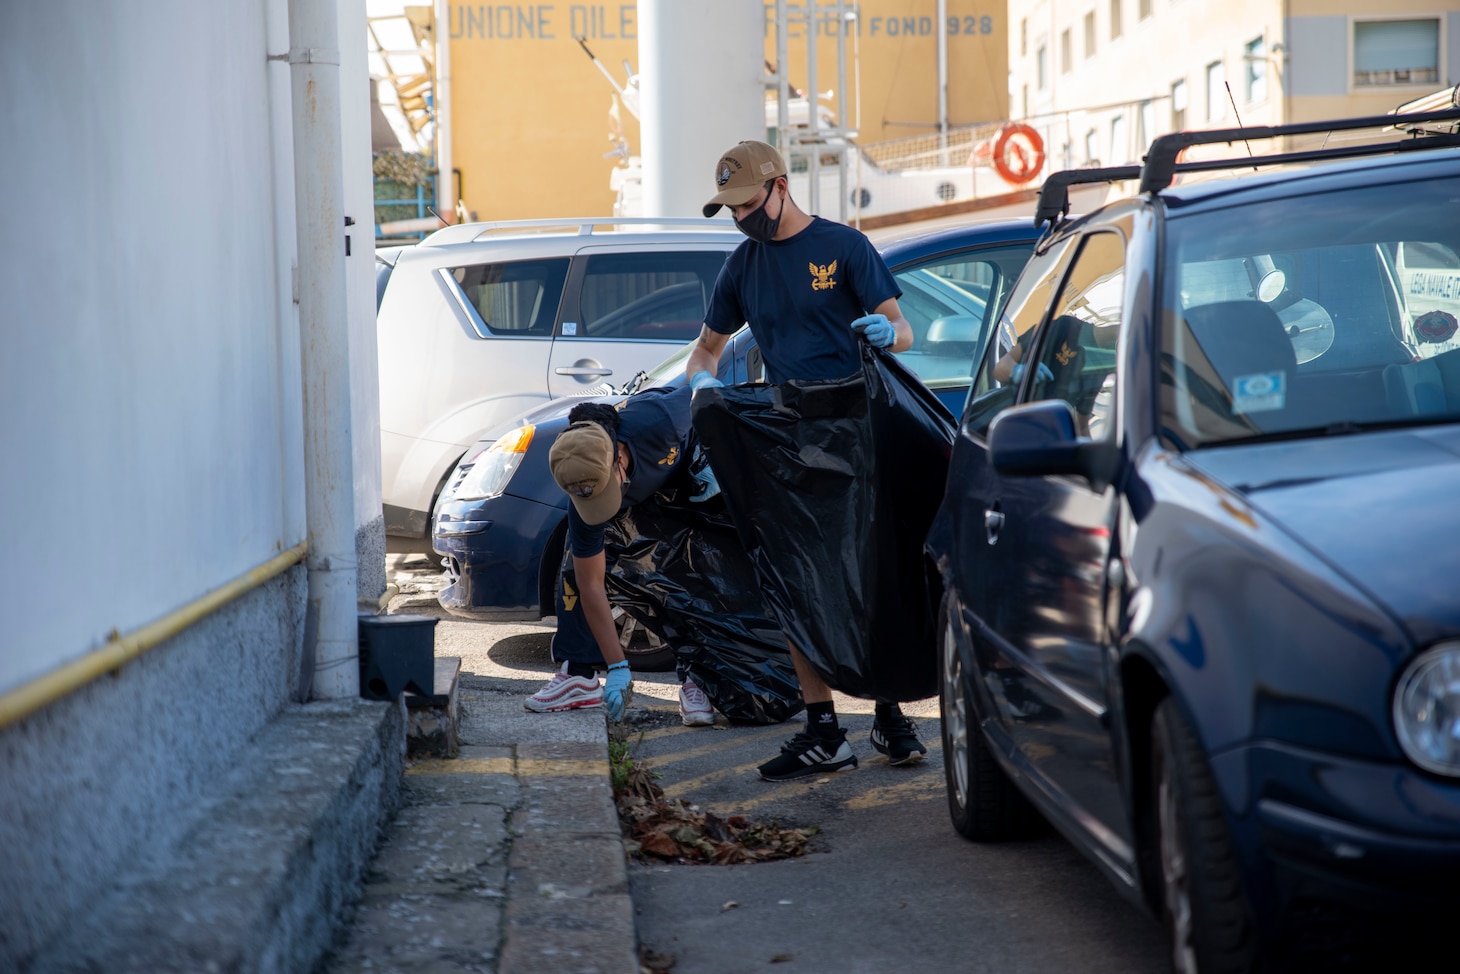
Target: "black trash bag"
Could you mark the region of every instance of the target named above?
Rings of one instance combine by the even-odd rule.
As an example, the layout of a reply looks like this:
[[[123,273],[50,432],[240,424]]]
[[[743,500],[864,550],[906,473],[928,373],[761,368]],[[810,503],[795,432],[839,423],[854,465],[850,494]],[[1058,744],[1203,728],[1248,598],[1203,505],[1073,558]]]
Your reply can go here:
[[[954,419],[929,391],[889,354],[864,347],[864,373],[840,380],[713,388],[695,394],[692,419],[759,578],[765,607],[831,687],[852,696],[901,701],[924,699],[937,693],[936,614],[938,583],[923,554],[923,543],[942,497],[954,433]]]
[[[698,504],[665,503],[659,496],[626,509],[606,526],[605,551],[613,566],[604,579],[611,600],[671,646],[677,658],[707,695],[715,709],[733,723],[766,724],[781,722],[798,713],[804,706],[784,635],[763,610],[758,580],[734,526],[718,499]]]
[[[941,577],[925,554],[925,542],[944,496],[958,421],[935,395],[892,354],[862,345],[876,454],[878,549],[878,599],[877,628],[871,637],[902,648],[875,670],[879,686],[892,687],[878,692],[883,699],[916,700],[938,694],[938,611],[942,593]]]

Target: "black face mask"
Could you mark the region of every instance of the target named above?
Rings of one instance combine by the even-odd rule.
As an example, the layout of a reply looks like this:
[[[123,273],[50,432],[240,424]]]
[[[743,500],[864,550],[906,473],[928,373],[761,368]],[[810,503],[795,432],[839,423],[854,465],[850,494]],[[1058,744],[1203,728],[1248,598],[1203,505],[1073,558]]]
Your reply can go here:
[[[777,216],[773,219],[768,216],[767,209],[770,199],[776,195],[773,191],[768,193],[766,199],[761,206],[742,219],[735,219],[736,227],[749,238],[759,242],[766,242],[775,238],[784,210],[784,199],[781,205],[781,209]]]

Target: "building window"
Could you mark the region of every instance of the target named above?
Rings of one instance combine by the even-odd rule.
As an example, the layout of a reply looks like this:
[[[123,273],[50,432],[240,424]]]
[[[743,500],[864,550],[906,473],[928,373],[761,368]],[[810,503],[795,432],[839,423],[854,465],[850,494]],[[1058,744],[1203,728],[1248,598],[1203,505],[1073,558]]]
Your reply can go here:
[[[1171,123],[1173,131],[1180,131],[1186,129],[1186,115],[1188,96],[1186,83],[1184,79],[1171,84]]]
[[[1154,102],[1149,100],[1141,103],[1139,107],[1137,139],[1137,146],[1143,154],[1155,136],[1155,113]]]
[[[1084,54],[1085,60],[1094,57],[1096,50],[1096,26],[1094,10],[1084,14]]]
[[[1028,23],[1027,17],[1020,20],[1020,50],[1019,52],[1021,57],[1027,55]]]
[[[1126,121],[1123,114],[1114,116],[1110,123],[1110,147],[1109,160],[1113,165],[1129,160],[1129,152],[1127,128]]]
[[[1110,0],[1110,38],[1113,40],[1119,38],[1122,33],[1122,0]]]
[[[1061,69],[1062,73],[1069,73],[1072,69],[1072,45],[1071,30],[1068,28],[1061,32],[1060,38],[1061,58]]]
[[[1225,116],[1226,98],[1224,65],[1220,60],[1206,65],[1206,120],[1210,122],[1220,121]]]
[[[1036,56],[1036,66],[1037,86],[1039,90],[1043,91],[1048,88],[1047,61],[1047,49],[1043,44],[1037,49]]]
[[[1354,26],[1354,86],[1359,87],[1419,84],[1437,84],[1439,76],[1439,19],[1424,19],[1377,21],[1355,21]]]
[[[1094,166],[1098,166],[1100,162],[1099,155],[1098,138],[1098,134],[1095,129],[1091,129],[1086,133],[1085,140],[1085,155],[1087,164]]]
[[[1262,103],[1267,97],[1267,51],[1264,38],[1258,37],[1244,45],[1244,91],[1246,103]]]
[[[1138,5],[1138,20],[1144,20],[1150,18],[1152,14],[1152,5],[1151,0],[1139,0]]]
[[[1028,118],[1029,114],[1029,86],[1025,84],[1021,86],[1022,107],[1021,118]]]

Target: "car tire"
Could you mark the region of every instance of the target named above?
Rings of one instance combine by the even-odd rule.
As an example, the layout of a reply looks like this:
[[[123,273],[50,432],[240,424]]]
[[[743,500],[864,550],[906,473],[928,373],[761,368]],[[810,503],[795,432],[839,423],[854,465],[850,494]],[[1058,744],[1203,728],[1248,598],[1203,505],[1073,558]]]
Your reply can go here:
[[[1200,744],[1174,700],[1168,696],[1157,706],[1151,725],[1151,772],[1153,812],[1162,915],[1170,939],[1173,970],[1179,974],[1224,974],[1251,971],[1256,963],[1256,942],[1251,910],[1242,885],[1240,868],[1231,846],[1215,780]]]
[[[953,632],[951,618],[945,602],[939,647],[941,731],[948,805],[953,825],[958,834],[975,841],[994,841],[1026,836],[1037,830],[1038,813],[998,763],[978,725],[970,675],[965,671]]]
[[[665,672],[675,670],[675,656],[672,648],[622,609],[614,606],[613,613],[620,643],[632,671],[644,672]]]

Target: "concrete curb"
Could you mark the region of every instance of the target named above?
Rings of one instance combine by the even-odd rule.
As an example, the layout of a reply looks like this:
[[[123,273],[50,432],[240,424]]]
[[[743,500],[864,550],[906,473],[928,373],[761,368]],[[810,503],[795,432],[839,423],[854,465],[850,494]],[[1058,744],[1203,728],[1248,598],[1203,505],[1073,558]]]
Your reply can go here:
[[[580,974],[638,974],[633,906],[628,891],[626,861],[610,784],[606,725],[602,709],[542,715],[524,712],[521,687],[475,677],[459,689],[461,749],[456,760],[424,760],[405,770],[402,810],[367,874],[362,901],[326,969],[332,974],[386,970],[471,971],[520,974],[548,971]]]

